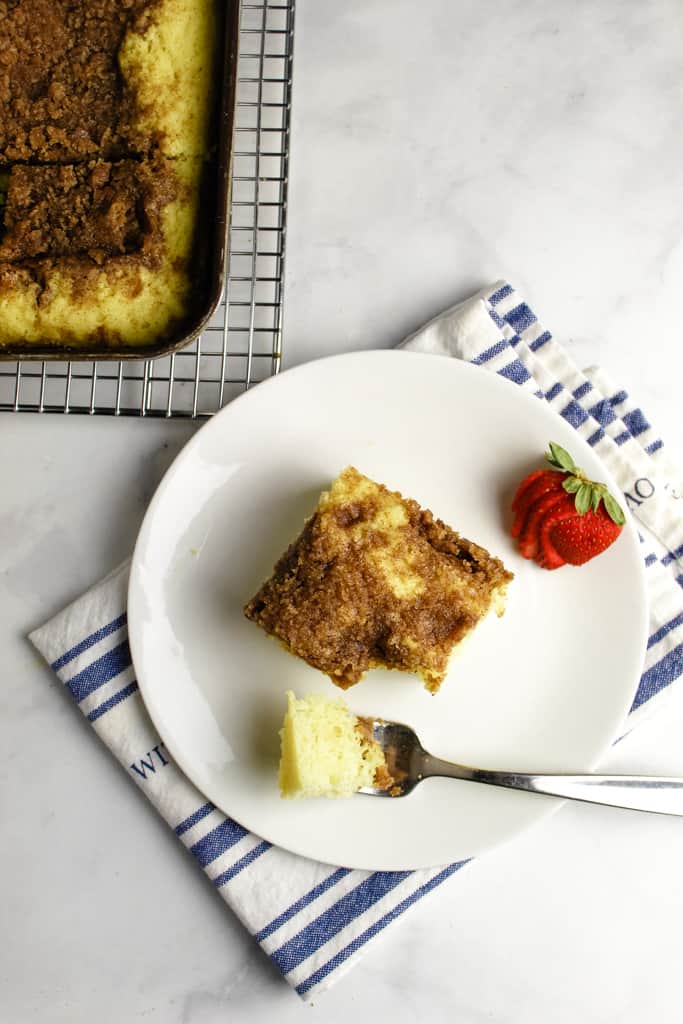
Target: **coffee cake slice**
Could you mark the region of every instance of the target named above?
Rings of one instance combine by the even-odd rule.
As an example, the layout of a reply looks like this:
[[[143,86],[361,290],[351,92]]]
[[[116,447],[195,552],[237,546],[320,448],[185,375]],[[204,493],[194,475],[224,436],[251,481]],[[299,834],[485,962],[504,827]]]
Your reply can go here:
[[[368,669],[378,667],[416,673],[430,692],[436,692],[443,681],[453,649],[493,607],[499,616],[503,613],[507,585],[513,577],[498,558],[458,534],[417,503],[347,467],[321,496],[317,507],[300,534],[277,563],[272,574],[244,609],[246,616],[312,666],[327,674],[343,690],[359,682]]]

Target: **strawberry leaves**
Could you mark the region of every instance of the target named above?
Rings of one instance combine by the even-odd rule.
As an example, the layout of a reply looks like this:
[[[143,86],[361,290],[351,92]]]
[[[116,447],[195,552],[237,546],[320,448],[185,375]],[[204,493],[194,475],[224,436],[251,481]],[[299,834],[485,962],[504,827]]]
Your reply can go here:
[[[593,492],[589,483],[581,483],[581,484],[576,494],[575,503],[576,510],[580,515],[584,515],[588,510],[591,505]]]
[[[598,510],[601,500],[608,515],[616,525],[621,526],[625,523],[625,518],[622,508],[604,484],[590,481],[575,463],[571,455],[561,446],[554,442],[549,442],[549,450],[546,454],[546,459],[553,468],[566,474],[562,486],[567,493],[575,495],[575,508],[577,513],[583,517],[590,508],[595,514]]]
[[[610,517],[616,524],[622,526],[625,522],[625,517],[620,505],[616,501],[609,492],[605,488],[603,496],[605,507]]]
[[[549,451],[546,455],[546,459],[554,468],[572,473],[576,472],[577,468],[571,456],[566,450],[556,443],[551,441],[549,444]]]

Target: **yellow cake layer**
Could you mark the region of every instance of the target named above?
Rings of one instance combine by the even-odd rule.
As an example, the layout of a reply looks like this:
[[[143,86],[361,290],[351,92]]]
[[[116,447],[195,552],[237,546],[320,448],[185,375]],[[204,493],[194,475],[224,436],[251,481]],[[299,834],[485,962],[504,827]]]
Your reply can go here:
[[[341,700],[329,700],[319,694],[297,699],[291,690],[287,692],[288,706],[280,736],[281,742],[281,758],[279,768],[279,783],[282,796],[288,798],[313,797],[349,797],[362,788],[386,782],[386,763],[380,746],[364,736],[357,719]]]
[[[152,12],[150,25],[142,32],[128,32],[119,52],[119,64],[124,81],[135,93],[138,111],[134,130],[143,140],[158,133],[161,152],[169,156],[194,156],[206,154],[209,143],[208,130],[210,111],[209,101],[215,82],[216,71],[214,58],[216,33],[215,0],[162,0],[161,6]],[[131,141],[135,146],[135,133]]]

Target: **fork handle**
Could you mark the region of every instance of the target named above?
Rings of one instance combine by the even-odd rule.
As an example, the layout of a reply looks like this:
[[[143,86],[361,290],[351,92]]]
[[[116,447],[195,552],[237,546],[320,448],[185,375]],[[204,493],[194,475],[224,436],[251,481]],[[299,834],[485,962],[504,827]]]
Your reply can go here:
[[[547,774],[516,773],[472,768],[452,763],[427,755],[423,761],[422,777],[437,776],[454,778],[491,785],[592,803],[644,811],[683,816],[683,779],[677,778],[633,775]]]

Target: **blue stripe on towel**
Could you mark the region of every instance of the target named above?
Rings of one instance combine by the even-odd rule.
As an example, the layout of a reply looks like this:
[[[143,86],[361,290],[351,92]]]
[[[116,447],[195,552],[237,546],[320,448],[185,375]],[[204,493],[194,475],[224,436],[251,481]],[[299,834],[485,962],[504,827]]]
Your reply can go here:
[[[674,629],[683,624],[683,611],[670,620],[657,630],[649,637],[647,647],[650,648],[659,642]]]
[[[97,630],[68,650],[51,664],[51,668],[56,672],[89,648],[94,645],[107,636],[119,629],[127,623],[127,615],[125,612],[111,622]]]
[[[667,653],[663,658],[643,674],[632,706],[631,711],[635,710],[683,673],[683,644],[680,644]]]
[[[176,826],[174,830],[177,836],[181,836],[196,824],[207,816],[216,808],[211,802],[207,802],[200,807]]]
[[[488,311],[490,317],[496,326],[502,330],[507,326],[503,318],[497,313],[495,309],[489,309]]]
[[[252,862],[272,848],[272,844],[263,840],[236,862],[213,880],[213,884],[218,888],[224,885],[251,864]]]
[[[131,664],[131,657],[128,643],[127,639],[107,652],[69,680],[66,685],[76,701],[80,702],[92,692],[109,682],[128,668]]]
[[[344,868],[338,868],[283,912],[256,933],[255,938],[258,942],[262,942],[303,909],[330,888],[335,885],[350,873],[350,869]]]
[[[622,389],[611,396],[609,400],[610,404],[614,407],[619,405],[626,401],[628,397],[628,393]]]
[[[573,427],[577,428],[583,424],[589,418],[588,414],[578,402],[572,399],[565,408],[561,410],[561,414]]]
[[[530,379],[531,375],[520,359],[516,359],[498,371],[499,375],[508,379],[517,384],[521,384]]]
[[[614,442],[619,446],[623,445],[625,443],[631,438],[631,434],[626,430],[621,432],[613,438]]]
[[[591,446],[596,445],[601,439],[605,437],[605,431],[600,427],[592,434],[587,438],[587,443]]]
[[[529,343],[529,348],[532,352],[536,352],[548,342],[551,340],[552,336],[550,332],[546,330],[535,339]]]
[[[111,697],[95,708],[88,713],[87,717],[90,722],[94,722],[135,692],[139,690],[138,683],[134,680]]]
[[[557,382],[545,393],[545,397],[548,402],[552,401],[562,392],[563,388],[562,384]]]
[[[607,400],[603,399],[588,409],[589,414],[603,427],[607,426],[615,420],[616,416],[610,404]]]
[[[335,935],[346,927],[355,919],[373,906],[413,873],[409,871],[402,872],[375,872],[344,896],[271,954],[271,958],[283,973],[288,973],[298,966]]]
[[[623,421],[627,428],[634,437],[650,429],[650,423],[645,419],[644,415],[640,409],[633,409],[622,417]]]
[[[491,305],[496,305],[505,298],[512,294],[513,290],[509,284],[506,284],[491,295],[488,300]]]
[[[469,861],[460,861],[448,866],[423,885],[410,894],[398,904],[375,922],[345,947],[338,951],[332,958],[296,987],[297,994],[303,995],[327,976],[343,962],[400,915],[419,899],[465,865]]]
[[[668,552],[662,559],[662,564],[666,566],[677,560],[683,556],[683,544],[673,551]]]
[[[243,838],[247,835],[247,830],[232,819],[228,818],[189,848],[201,866],[206,867]]]
[[[656,451],[660,450],[663,446],[663,442],[661,439],[657,439],[645,448],[646,453],[650,455],[654,454]]]
[[[530,327],[536,322],[537,318],[526,303],[523,302],[505,314],[504,318],[516,333],[522,332]]]
[[[585,381],[573,391],[573,397],[578,401],[585,397],[592,389],[592,385],[589,381]]]
[[[509,346],[507,341],[503,340],[498,342],[480,354],[471,361],[475,365],[482,365],[486,362],[505,351]]]

